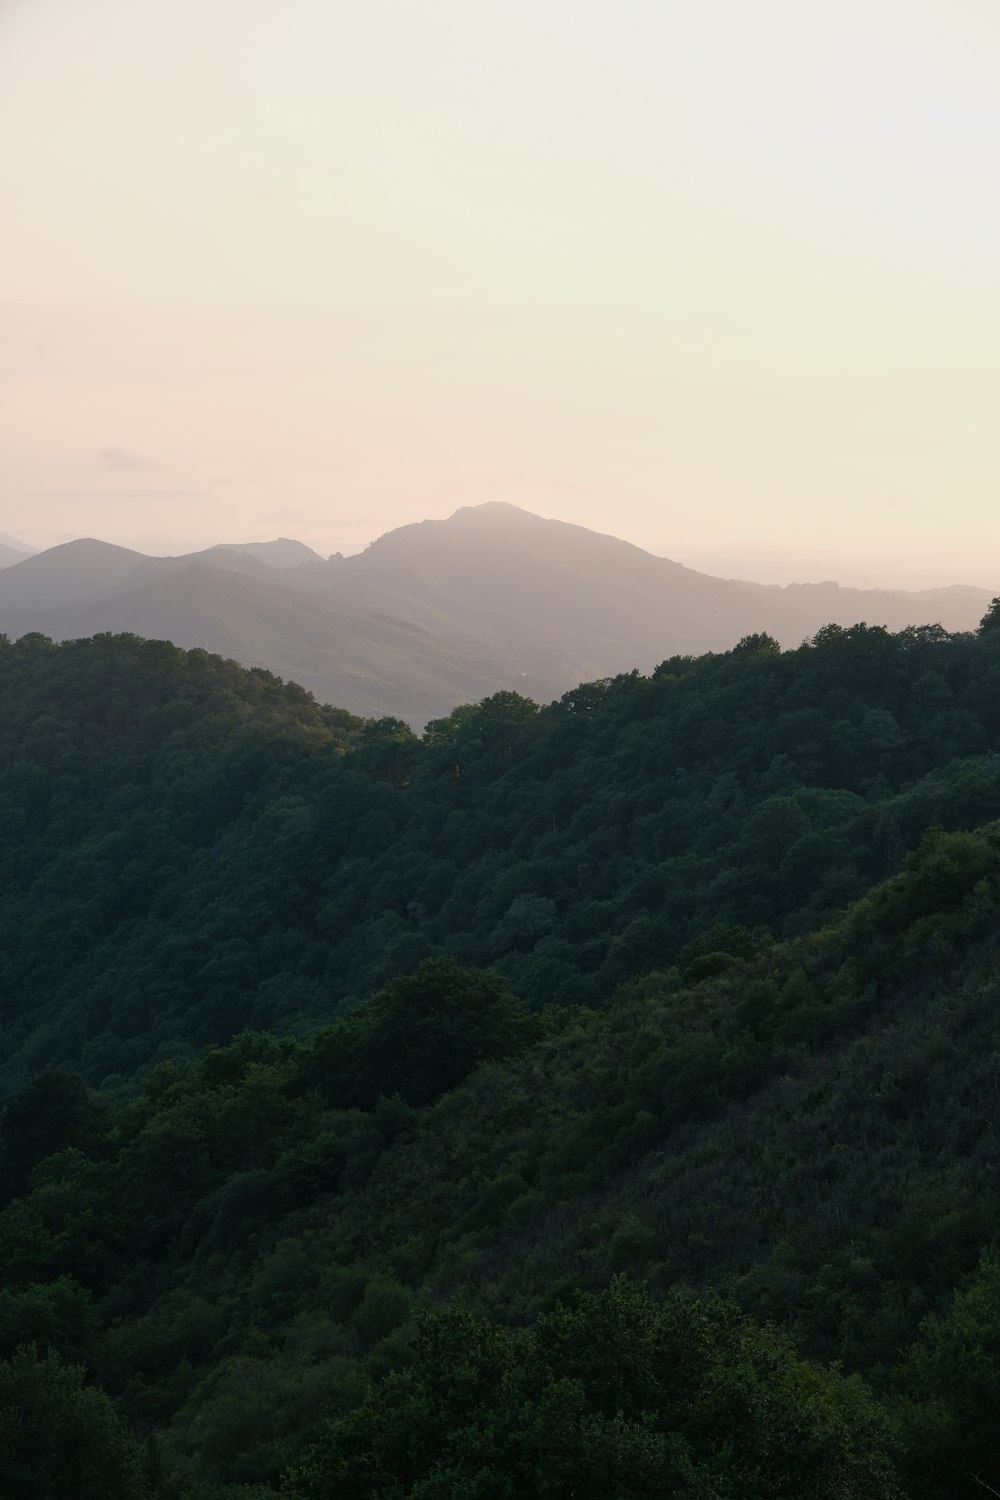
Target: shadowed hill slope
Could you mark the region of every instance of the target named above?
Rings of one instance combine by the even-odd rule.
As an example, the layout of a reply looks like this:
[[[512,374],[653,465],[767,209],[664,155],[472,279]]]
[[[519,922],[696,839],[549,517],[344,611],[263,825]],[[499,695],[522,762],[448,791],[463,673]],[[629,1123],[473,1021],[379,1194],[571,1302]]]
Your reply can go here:
[[[932,835],[897,873],[821,931],[751,952],[737,929],[592,1009],[524,1014],[498,977],[437,959],[300,1043],[256,1033],[154,1072],[137,1095],[94,1095],[65,1074],[45,1073],[13,1100],[0,1121],[8,1202],[0,1198],[0,1357],[21,1333],[87,1366],[141,1432],[155,1425],[159,1491],[245,1500],[252,1480],[295,1500],[336,1493],[422,1496],[419,1474],[458,1479],[512,1449],[524,1463],[526,1417],[545,1407],[530,1452],[546,1473],[561,1405],[570,1412],[555,1468],[576,1494],[657,1497],[666,1471],[649,1459],[656,1425],[667,1417],[711,1466],[713,1483],[668,1491],[711,1500],[754,1494],[833,1500],[909,1500],[970,1500],[992,1459],[998,1269],[987,1248],[999,1209],[991,1110],[999,1045],[995,933],[1000,907],[1000,845],[995,831]],[[591,1490],[576,1470],[592,1408],[613,1418],[621,1471],[603,1465]],[[745,1320],[746,1309],[784,1324],[802,1351],[865,1373],[885,1410],[857,1378],[794,1362],[786,1340]],[[505,1348],[520,1383],[492,1368]],[[719,1288],[742,1303],[744,1316],[712,1295]],[[397,1480],[373,1491],[373,1472]]]
[[[294,1030],[337,1012],[428,955],[450,953],[465,963],[494,964],[529,1005],[598,1003],[623,981],[672,962],[683,946],[720,922],[785,936],[813,929],[889,872],[930,827],[970,828],[1000,815],[1000,662],[995,631],[979,637],[830,627],[812,646],[781,654],[760,639],[728,655],[665,661],[649,679],[635,674],[579,688],[546,710],[506,692],[432,723],[420,741],[398,719],[366,724],[318,706],[301,690],[208,656],[120,636],[57,646],[30,636],[0,651],[0,794],[7,821],[0,917],[1,1061],[10,1080],[39,1066],[71,1061],[95,1079],[256,1026]],[[203,725],[192,683],[223,684]],[[303,737],[302,714],[335,736]],[[254,704],[263,693],[269,716],[261,726]]]
[[[397,719],[363,723],[258,670],[129,636],[0,644],[0,974],[4,1106],[0,1107],[0,1389],[37,1392],[31,1433],[67,1422],[84,1367],[106,1441],[126,1453],[118,1412],[152,1448],[123,1500],[323,1500],[328,1495],[506,1494],[512,1464],[526,1493],[739,1500],[747,1494],[801,1500],[968,1500],[994,1470],[1000,1268],[989,1250],[1000,1213],[994,1122],[999,1036],[996,973],[1000,875],[1000,634],[994,613],[978,636],[829,626],[795,652],[757,636],[732,651],[577,687],[548,709],[505,691],[432,723],[420,741]],[[0,1479],[24,1450],[19,1425],[0,1453]]]
[[[253,558],[236,554],[226,562],[213,553],[194,559],[150,559],[132,571],[115,595],[58,612],[58,637],[70,640],[99,633],[136,633],[148,639],[169,640],[187,649],[198,647],[254,667],[261,667],[307,685],[323,702],[352,703],[356,712],[377,717],[390,703],[399,715],[422,724],[430,712],[446,713],[457,699],[467,701],[506,684],[502,667],[483,650],[479,638],[468,630],[432,633],[419,624],[373,612],[354,615],[312,591],[274,585],[268,575],[275,572]],[[0,609],[0,616],[13,636],[41,630],[49,617],[44,613]]]

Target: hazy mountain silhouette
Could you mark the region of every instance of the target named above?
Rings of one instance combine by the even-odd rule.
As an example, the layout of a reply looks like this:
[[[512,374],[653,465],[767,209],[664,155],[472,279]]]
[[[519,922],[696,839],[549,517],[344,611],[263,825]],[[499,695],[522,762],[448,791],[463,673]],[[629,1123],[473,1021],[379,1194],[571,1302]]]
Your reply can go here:
[[[244,553],[272,567],[283,569],[290,569],[299,567],[306,563],[323,561],[321,555],[299,541],[281,536],[274,541],[259,543],[222,544],[222,549]]]
[[[86,538],[58,545],[21,561],[4,570],[0,587],[0,610],[23,609],[48,612],[110,596],[128,580],[137,568],[147,561],[144,554],[91,538]]]
[[[842,588],[833,583],[771,586],[715,578],[583,527],[545,519],[501,502],[460,509],[449,520],[421,522],[390,532],[353,557],[322,560],[310,549],[285,537],[269,543],[231,544],[176,558],[153,558],[91,539],[68,543],[7,567],[0,574],[0,628],[12,636],[38,629],[60,640],[110,629],[169,639],[269,668],[304,684],[322,698],[359,713],[421,720],[508,686],[545,701],[581,682],[653,665],[670,655],[729,649],[742,635],[765,630],[792,647],[827,622],[883,624],[895,630],[910,624],[940,623],[950,630],[974,629],[990,602],[988,591],[958,586],[912,593]]]
[[[20,542],[15,538],[5,534],[0,534],[0,570],[26,560],[35,550]]]
[[[571,684],[637,667],[647,671],[668,655],[729,649],[742,635],[765,630],[792,647],[827,623],[853,624],[861,620],[898,629],[910,624],[939,622],[950,630],[974,629],[989,603],[988,591],[958,587],[910,593],[842,588],[834,583],[770,586],[716,578],[653,555],[629,543],[575,525],[544,519],[502,502],[460,509],[449,520],[421,522],[389,533],[356,557],[330,559],[323,571],[342,608],[380,610],[436,628],[475,629],[515,680],[523,673],[541,697]]]
[[[132,553],[133,567],[102,598],[93,598],[100,581],[113,570],[120,549],[108,547],[109,558],[92,550],[107,544],[74,543],[80,563],[92,567],[72,603],[44,604],[62,589],[63,558],[57,559],[52,578],[39,578],[39,605],[33,609],[20,608],[27,590],[20,579],[15,589],[0,588],[0,628],[12,637],[38,630],[60,639],[72,639],[104,632],[130,632],[149,638],[169,639],[186,648],[198,647],[268,669],[305,684],[324,701],[350,705],[361,714],[379,716],[391,711],[416,723],[507,684],[502,666],[484,655],[474,634],[466,642],[422,629],[419,624],[367,614],[349,615],[325,598],[282,581],[285,575],[247,556],[220,548],[188,558],[155,559]]]

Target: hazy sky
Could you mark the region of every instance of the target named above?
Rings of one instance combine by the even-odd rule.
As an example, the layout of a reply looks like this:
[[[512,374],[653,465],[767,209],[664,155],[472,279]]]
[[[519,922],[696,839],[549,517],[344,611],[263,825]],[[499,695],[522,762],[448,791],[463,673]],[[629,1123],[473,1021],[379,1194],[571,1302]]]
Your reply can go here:
[[[752,578],[1000,582],[1000,11],[992,0],[253,0],[0,0],[0,528],[38,546],[85,533],[159,552],[288,533],[323,551],[354,550],[390,527],[493,498],[614,533],[698,567]]]

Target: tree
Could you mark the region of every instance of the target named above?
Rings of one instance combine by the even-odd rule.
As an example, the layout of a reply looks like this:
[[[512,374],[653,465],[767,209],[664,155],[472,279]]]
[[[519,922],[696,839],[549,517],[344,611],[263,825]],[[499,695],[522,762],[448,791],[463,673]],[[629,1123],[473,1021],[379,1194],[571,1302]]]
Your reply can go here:
[[[356,764],[375,780],[397,787],[404,787],[411,778],[419,761],[422,749],[421,742],[405,722],[395,717],[385,717],[367,724],[362,732],[360,745],[356,753]]]
[[[780,654],[781,649],[779,641],[768,633],[760,632],[742,636],[733,649],[732,654],[749,655],[764,655],[771,656]]]
[[[1000,633],[1000,596],[995,596],[991,601],[990,605],[980,622],[978,632],[979,636],[991,636]]]
[[[343,1107],[371,1108],[379,1095],[399,1094],[412,1105],[427,1104],[461,1082],[480,1062],[512,1055],[521,1050],[534,1034],[535,1024],[496,972],[465,968],[449,957],[425,959],[414,974],[392,980],[371,1001],[314,1039],[305,1079],[321,1086],[332,1100]]]
[[[943,1315],[925,1318],[902,1375],[909,1397],[901,1408],[912,1483],[917,1494],[938,1497],[972,1496],[1000,1488],[1000,1449],[997,1442],[996,1422],[1000,1399],[1000,1258],[988,1254]]]
[[[99,1111],[87,1086],[77,1076],[56,1070],[41,1075],[32,1081],[6,1105],[0,1117],[0,1140],[11,1183],[15,1188],[24,1184],[33,1168],[48,1156],[67,1148],[86,1149],[94,1143],[99,1129]]]
[[[142,1500],[147,1494],[143,1453],[125,1427],[105,1391],[86,1385],[82,1368],[64,1364],[55,1353],[40,1359],[33,1345],[21,1347],[10,1360],[0,1362],[0,1492],[6,1500]]]
[[[374,1388],[364,1406],[331,1422],[327,1434],[293,1478],[293,1492],[310,1500],[393,1500],[475,1496],[479,1500],[512,1500],[519,1496],[572,1495],[579,1500],[658,1500],[667,1495],[702,1500],[725,1496],[766,1496],[773,1500],[895,1500],[898,1494],[889,1453],[888,1425],[860,1383],[804,1364],[778,1334],[758,1328],[716,1298],[701,1302],[677,1293],[658,1306],[622,1278],[600,1295],[569,1294],[528,1329],[507,1329],[455,1309],[424,1318],[409,1367]]]

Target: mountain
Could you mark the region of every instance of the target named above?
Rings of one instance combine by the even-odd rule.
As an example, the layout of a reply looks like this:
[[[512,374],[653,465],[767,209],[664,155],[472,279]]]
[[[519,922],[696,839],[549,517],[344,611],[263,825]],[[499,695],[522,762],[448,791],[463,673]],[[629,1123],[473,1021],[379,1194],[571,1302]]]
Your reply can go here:
[[[6,609],[0,582],[0,625],[12,638],[35,631],[70,640],[103,632],[131,632],[147,638],[170,640],[186,648],[200,647],[251,666],[260,666],[308,686],[323,702],[350,703],[353,711],[377,717],[391,707],[397,715],[421,724],[432,713],[444,713],[458,700],[470,701],[507,683],[508,677],[474,634],[457,630],[433,632],[418,624],[373,612],[348,613],[315,591],[270,583],[267,566],[241,553],[212,553],[177,559],[142,559],[125,573],[117,589],[100,599],[51,610]]]
[[[28,610],[56,617],[61,610],[92,601],[112,597],[146,560],[144,554],[91,538],[86,538],[59,545],[29,557],[4,570],[0,582],[0,609],[6,611]]]
[[[271,567],[282,569],[298,568],[310,563],[323,561],[322,557],[312,549],[297,540],[283,537],[270,542],[259,543],[221,544],[228,550],[241,552],[253,557]]]
[[[999,659],[995,629],[978,636],[857,627],[825,632],[819,644],[781,653],[760,642],[725,655],[670,659],[651,677],[633,675],[579,688],[546,710],[506,691],[433,723],[421,740],[396,721],[365,723],[218,657],[124,635],[53,645],[34,635],[0,649],[0,813],[7,828],[0,896],[0,1088],[45,1058],[72,1064],[94,1079],[134,1068],[179,1044],[222,1042],[243,1025],[289,1028],[320,1021],[422,959],[443,952],[499,971],[529,1006],[599,1004],[622,983],[673,964],[684,947],[721,923],[791,937],[821,926],[893,870],[929,830],[973,828],[1000,816],[1000,709],[993,685]],[[221,942],[230,958],[219,968],[210,957]]]
[[[0,648],[0,1406],[17,1410],[0,1447],[0,1489],[55,1500],[241,1500],[535,1494],[712,1500],[971,1500],[996,1473],[1000,1205],[995,1128],[1000,1026],[1000,612],[975,635],[855,625],[783,653],[766,640],[577,688],[544,709],[509,691],[458,709],[419,739],[397,722],[363,723],[260,671],[133,635],[52,643],[33,635]]]
[[[0,569],[15,565],[24,561],[35,554],[37,549],[31,547],[9,534],[0,534]]]
[[[16,539],[7,535],[0,535],[0,569],[14,565],[23,561],[34,553],[33,549],[21,543]]]
[[[986,590],[952,588],[912,593],[848,589],[829,583],[775,587],[713,578],[614,538],[498,503],[460,509],[449,520],[421,522],[388,533],[355,557],[322,559],[293,540],[220,547],[178,558],[152,558],[94,541],[65,543],[0,573],[0,629],[12,637],[35,630],[61,640],[104,631],[127,631],[207,648],[295,679],[322,698],[364,715],[396,715],[417,725],[500,689],[515,689],[544,702],[580,683],[653,666],[671,655],[730,649],[744,635],[768,633],[790,648],[829,624],[878,623],[896,631],[910,624],[940,623],[949,631],[974,629],[990,602]]]
[[[356,557],[331,559],[324,572],[340,603],[388,612],[441,627],[470,626],[487,638],[515,684],[521,677],[525,691],[545,699],[573,684],[636,668],[647,671],[669,655],[729,649],[743,634],[772,633],[783,646],[795,646],[825,624],[881,623],[894,630],[909,624],[940,623],[950,630],[974,629],[990,601],[985,589],[932,590],[917,594],[842,588],[834,583],[774,587],[714,578],[653,555],[627,542],[563,522],[544,519],[502,502],[460,509],[447,521],[424,521],[387,534]]]

